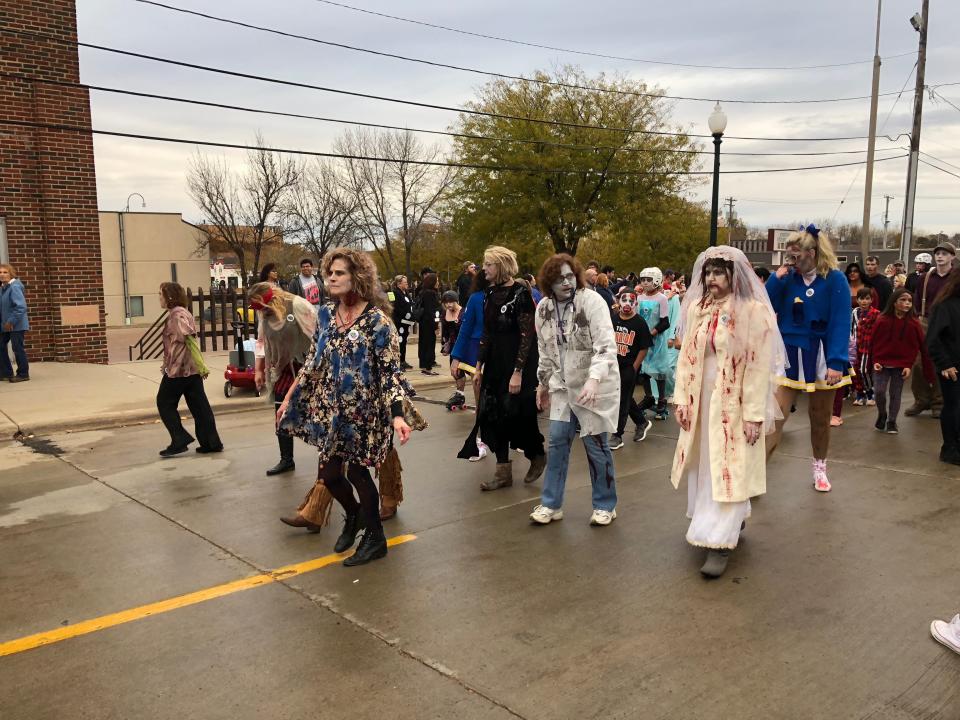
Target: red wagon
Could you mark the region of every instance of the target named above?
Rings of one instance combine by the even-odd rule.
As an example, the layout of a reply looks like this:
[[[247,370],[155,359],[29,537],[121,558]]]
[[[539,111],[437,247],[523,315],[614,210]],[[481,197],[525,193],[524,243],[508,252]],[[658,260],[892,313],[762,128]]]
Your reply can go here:
[[[255,341],[249,340],[243,342],[242,358],[239,350],[230,351],[228,365],[224,373],[225,380],[224,393],[227,398],[231,397],[234,388],[252,388],[257,398],[261,394],[255,383],[255,368],[254,345]]]

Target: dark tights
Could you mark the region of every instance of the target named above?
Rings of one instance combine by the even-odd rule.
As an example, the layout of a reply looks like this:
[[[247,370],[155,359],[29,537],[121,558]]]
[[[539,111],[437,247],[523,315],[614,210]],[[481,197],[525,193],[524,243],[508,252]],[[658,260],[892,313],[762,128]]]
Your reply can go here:
[[[368,468],[356,463],[348,463],[346,477],[343,472],[343,459],[335,456],[318,468],[318,475],[331,494],[341,505],[349,515],[360,511],[364,516],[366,528],[375,529],[381,526],[379,514],[379,495]],[[353,489],[356,489],[359,501],[354,496]]]

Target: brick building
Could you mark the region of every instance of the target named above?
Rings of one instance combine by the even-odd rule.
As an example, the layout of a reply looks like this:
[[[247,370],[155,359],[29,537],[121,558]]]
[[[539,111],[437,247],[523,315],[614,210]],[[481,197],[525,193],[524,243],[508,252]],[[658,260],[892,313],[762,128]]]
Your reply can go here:
[[[79,60],[76,46],[69,43],[77,39],[75,0],[0,0],[0,73],[0,127],[0,253],[13,264],[26,289],[31,328],[26,337],[30,359],[105,363],[107,359],[104,317],[103,285],[92,135],[83,133],[13,125],[4,121],[91,127],[88,91],[49,82],[79,82]],[[65,42],[21,33],[40,33]]]

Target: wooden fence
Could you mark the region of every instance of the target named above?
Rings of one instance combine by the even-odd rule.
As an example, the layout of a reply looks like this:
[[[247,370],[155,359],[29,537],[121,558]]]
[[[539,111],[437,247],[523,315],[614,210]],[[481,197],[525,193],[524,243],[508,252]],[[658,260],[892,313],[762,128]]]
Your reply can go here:
[[[249,307],[245,293],[231,289],[211,291],[200,287],[196,292],[187,288],[188,307],[196,319],[201,351],[224,351],[232,348],[241,349],[243,339],[257,338],[258,322],[257,312]],[[165,310],[134,345],[129,346],[129,360],[155,359],[162,356],[162,332],[167,315]]]

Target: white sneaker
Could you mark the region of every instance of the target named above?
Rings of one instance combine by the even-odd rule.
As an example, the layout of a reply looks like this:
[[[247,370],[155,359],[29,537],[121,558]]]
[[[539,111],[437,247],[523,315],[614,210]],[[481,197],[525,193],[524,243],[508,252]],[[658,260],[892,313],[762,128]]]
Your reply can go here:
[[[563,513],[562,509],[552,509],[542,505],[537,505],[529,516],[532,522],[545,525],[553,521],[561,520],[563,517]]]
[[[939,620],[935,620],[931,623],[930,630],[933,638],[946,647],[947,647],[960,655],[960,614],[957,614],[949,623]]]
[[[482,460],[487,456],[489,451],[487,446],[483,442],[479,441],[477,443],[478,451],[478,455],[470,458],[469,459],[470,462],[478,462]]]
[[[590,525],[601,526],[605,526],[610,525],[613,520],[617,518],[616,510],[609,511],[598,509],[594,509],[590,521]]]

